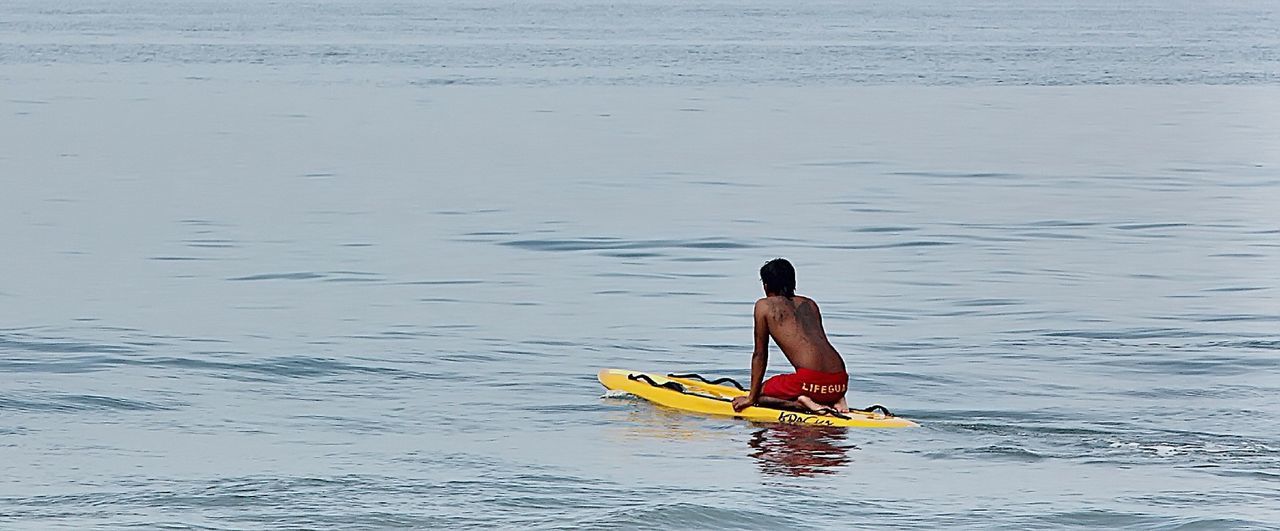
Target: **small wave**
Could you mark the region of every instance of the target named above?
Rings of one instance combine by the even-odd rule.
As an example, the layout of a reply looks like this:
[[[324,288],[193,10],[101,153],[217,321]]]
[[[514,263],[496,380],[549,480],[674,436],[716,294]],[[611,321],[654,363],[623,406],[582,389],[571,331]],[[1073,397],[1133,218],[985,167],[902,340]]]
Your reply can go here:
[[[1054,527],[1074,527],[1104,529],[1137,528],[1152,528],[1168,525],[1168,518],[1163,516],[1105,510],[1100,509],[1065,512],[1036,516],[1029,520],[1027,527],[1038,528],[1048,525]]]
[[[1137,458],[1189,458],[1207,465],[1222,464],[1256,464],[1268,469],[1274,467],[1280,459],[1280,449],[1259,441],[1234,436],[1199,434],[1170,434],[1170,436],[1160,436],[1154,435],[1137,439],[1114,438],[1105,440],[1109,454],[1108,458],[1113,460],[1125,456]]]
[[[1040,231],[1034,232],[1024,232],[1016,233],[1015,236],[1028,239],[1042,239],[1065,240],[1079,240],[1088,239],[1087,236],[1076,234],[1070,234],[1054,232]]]
[[[586,403],[558,404],[531,403],[526,405],[517,405],[512,407],[525,411],[561,414],[571,415],[580,414],[584,414],[601,410],[599,405]],[[556,423],[568,422],[565,416],[561,415],[557,415]]]
[[[916,231],[921,229],[916,227],[894,226],[875,226],[871,227],[864,227],[852,229],[851,232],[866,233],[895,233]]]
[[[378,419],[368,419],[349,416],[329,415],[293,415],[290,420],[306,424],[313,424],[340,429],[343,433],[360,434],[369,434],[384,433],[392,430],[393,426],[388,422]]]
[[[1188,227],[1192,225],[1185,223],[1146,223],[1144,224],[1126,224],[1113,226],[1113,228],[1121,230],[1147,230],[1156,229],[1177,228]]]
[[[1101,224],[1096,222],[1090,222],[1066,220],[1041,220],[1039,221],[1031,222],[1026,224],[1027,226],[1038,227],[1076,228],[1093,227]]]
[[[743,188],[759,188],[760,185],[749,183],[742,183],[729,181],[713,180],[698,180],[694,181],[687,181],[691,184],[695,184],[709,186]]]
[[[231,240],[219,239],[189,239],[184,241],[188,247],[199,248],[209,248],[213,249],[230,248],[238,247],[237,242]]]
[[[601,255],[618,258],[657,258],[665,256],[660,253],[650,252],[606,252]]]
[[[1122,340],[1168,338],[1188,338],[1221,335],[1216,333],[1198,332],[1175,328],[1136,328],[1125,330],[1112,331],[1100,330],[1095,331],[1089,330],[1075,330],[1048,332],[1041,334],[1046,337],[1063,337],[1089,339]]]
[[[492,77],[484,77],[480,76],[464,77],[460,76],[451,78],[431,78],[409,81],[408,84],[414,86],[442,86],[457,85],[461,86],[474,85],[478,86],[483,85],[494,85],[498,84],[499,79]]]
[[[268,273],[229,278],[226,280],[235,281],[250,281],[273,280],[307,280],[324,278],[326,275],[310,272],[297,272],[295,273]]]
[[[457,285],[471,285],[484,283],[483,281],[477,280],[422,280],[420,281],[414,281],[400,282],[401,285],[425,285],[434,286]]]
[[[614,509],[577,520],[569,528],[598,528],[603,527],[660,529],[665,528],[692,529],[795,529],[797,523],[794,517],[741,506],[734,508],[724,508],[681,502],[671,503],[650,503],[643,506]]]
[[[313,272],[307,271],[305,272],[279,273],[267,273],[228,278],[229,281],[257,281],[280,280],[319,280],[325,282],[381,282],[385,280],[377,273],[354,271],[343,271]]]
[[[1229,477],[1236,477],[1250,479],[1256,479],[1273,482],[1280,483],[1280,473],[1266,470],[1246,470],[1227,469],[1214,472],[1217,475]]]
[[[891,249],[896,248],[923,247],[934,247],[955,245],[955,242],[932,240],[914,240],[910,241],[881,244],[820,244],[811,246],[816,248],[831,249],[860,250]]]
[[[958,457],[968,457],[984,459],[997,459],[1030,462],[1042,461],[1053,456],[1038,453],[1029,449],[1018,446],[1004,445],[992,445],[984,447],[969,448],[953,451],[928,453],[923,456],[935,459],[952,459]]]
[[[853,167],[874,165],[881,164],[881,161],[867,160],[833,160],[829,161],[814,161],[797,163],[798,166],[819,167]]]
[[[21,372],[67,374],[89,372],[100,370],[128,363],[126,359],[112,356],[75,356],[70,357],[51,359],[0,359],[0,372]]]
[[[525,340],[520,343],[547,346],[574,347],[578,347],[580,344],[571,341],[555,340]]]
[[[606,399],[617,399],[636,400],[640,400],[640,398],[628,392],[619,390],[608,390],[599,398]]]
[[[436,358],[438,361],[454,363],[473,363],[477,362],[486,363],[495,363],[501,361],[501,358],[491,355],[476,353],[457,353],[439,356]]]
[[[425,337],[432,337],[436,335],[425,332],[397,330],[387,330],[374,334],[360,334],[343,336],[349,338],[375,340],[418,340]]]
[[[55,338],[35,338],[27,336],[17,335],[4,336],[0,334],[0,351],[8,350],[19,351],[30,351],[46,353],[89,353],[120,354],[137,352],[137,349],[121,345],[81,342]]]
[[[720,250],[754,248],[754,245],[722,238],[712,238],[681,240],[629,240],[607,237],[588,237],[590,238],[567,239],[513,240],[499,243],[502,245],[537,251],[594,251],[617,250],[657,249],[667,248]]]
[[[33,507],[59,507],[65,510],[92,510],[106,505],[145,508],[181,508],[191,510],[230,508],[241,510],[251,507],[283,507],[300,499],[316,496],[324,497],[339,491],[349,491],[356,486],[383,480],[379,478],[349,476],[331,479],[315,478],[238,478],[201,482],[167,483],[149,488],[120,491],[90,491],[71,494],[35,495],[7,498],[6,502]],[[247,512],[242,520],[250,521],[254,519],[253,512]],[[287,515],[291,523],[301,519],[301,515]],[[318,520],[306,528],[322,527],[323,521]],[[153,522],[141,527],[150,529],[160,527]],[[281,515],[272,515],[271,521],[278,524]],[[193,527],[183,523],[183,530]]]
[[[1208,255],[1213,258],[1265,258],[1267,255],[1259,253],[1249,253],[1240,252],[1236,253],[1220,253]]]
[[[964,178],[977,179],[985,178],[994,179],[1007,179],[1018,178],[1019,176],[1015,174],[996,172],[964,172],[942,171],[900,171],[896,172],[890,172],[889,175],[895,175],[911,177],[945,178],[954,179]]]
[[[1192,314],[1179,317],[1200,322],[1231,322],[1250,321],[1273,322],[1280,322],[1280,314]]]
[[[1251,349],[1280,350],[1280,340],[1241,340],[1237,341],[1224,341],[1206,343],[1202,346],[1211,347]]]
[[[932,375],[915,372],[889,371],[884,371],[873,369],[865,369],[861,372],[868,378],[876,380],[894,381],[896,385],[952,386],[962,385],[962,380],[936,375]]]
[[[349,277],[338,277],[324,278],[322,282],[343,283],[361,283],[382,282],[384,279],[377,278],[354,276]]]
[[[499,209],[477,209],[473,210],[447,210],[435,211],[433,214],[449,216],[465,216],[479,214],[491,214],[501,212]]]
[[[1185,398],[1214,398],[1218,399],[1229,398],[1242,398],[1267,396],[1266,392],[1258,388],[1243,386],[1216,385],[1211,387],[1199,387],[1179,388],[1163,387],[1145,388],[1122,391],[1118,393],[1123,396],[1154,399]]]
[[[204,360],[194,357],[138,357],[82,356],[57,360],[0,360],[0,372],[53,372],[57,374],[70,374],[104,370],[122,366],[145,367],[149,369],[201,371],[224,379],[244,381],[263,381],[297,379],[348,374],[371,374],[386,375],[395,379],[434,379],[435,375],[386,367],[367,366],[322,358],[298,357],[282,357],[259,361],[241,362]],[[220,353],[195,353],[199,356],[226,354]]]
[[[1009,306],[1026,304],[1025,301],[1014,299],[988,298],[980,298],[978,299],[965,299],[952,302],[952,305],[968,307],[988,307]]]
[[[295,356],[291,357],[281,357],[249,362],[217,361],[205,359],[172,357],[156,357],[123,362],[128,364],[148,367],[199,371],[211,373],[214,377],[243,381],[263,381],[314,378],[347,374],[378,374],[397,379],[434,379],[432,374],[385,367],[358,365],[332,359]]]
[[[96,395],[66,394],[55,394],[46,396],[26,397],[0,395],[0,410],[32,411],[41,412],[72,412],[95,411],[152,411],[173,409],[172,407],[152,402]]]
[[[1115,369],[1122,369],[1153,374],[1202,375],[1222,376],[1247,374],[1259,370],[1273,369],[1280,366],[1280,360],[1273,357],[1245,356],[1207,356],[1177,359],[1161,357],[1144,357],[1100,359],[1091,362],[1100,365],[1109,366]]]

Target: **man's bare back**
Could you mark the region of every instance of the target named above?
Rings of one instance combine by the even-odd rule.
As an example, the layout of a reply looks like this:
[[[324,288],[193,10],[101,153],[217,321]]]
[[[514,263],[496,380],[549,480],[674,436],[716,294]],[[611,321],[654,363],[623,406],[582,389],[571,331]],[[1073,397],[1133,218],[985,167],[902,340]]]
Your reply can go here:
[[[775,259],[761,267],[761,278],[766,296],[756,302],[754,310],[754,344],[751,385],[748,395],[733,399],[733,408],[738,411],[757,404],[794,409],[819,410],[832,404],[840,413],[849,411],[844,395],[848,380],[843,360],[826,336],[817,304],[812,299],[794,294],[795,272],[790,263],[783,259]],[[777,375],[764,382],[764,375],[767,365],[768,343],[772,337],[796,370],[796,374]]]
[[[810,298],[798,295],[788,298],[780,294],[759,299],[755,305],[756,325],[759,329],[763,318],[765,329],[794,367],[830,373],[845,372],[845,366],[841,357],[829,341],[824,330],[818,305]]]

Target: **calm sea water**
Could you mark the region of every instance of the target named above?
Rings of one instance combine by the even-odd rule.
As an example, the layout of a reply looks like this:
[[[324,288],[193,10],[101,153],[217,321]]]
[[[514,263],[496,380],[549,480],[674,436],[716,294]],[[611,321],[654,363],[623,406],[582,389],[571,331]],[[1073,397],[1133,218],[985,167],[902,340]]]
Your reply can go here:
[[[1277,7],[1270,2],[1008,3],[541,3],[5,2],[0,8],[0,524],[10,528],[885,528],[1276,528],[1280,514],[1280,100]],[[797,264],[800,291],[820,301],[830,335],[851,366],[854,405],[881,403],[924,426],[907,431],[819,430],[683,415],[603,392],[593,375],[604,366],[747,378],[758,266],[779,255]],[[775,348],[771,368],[787,368]]]

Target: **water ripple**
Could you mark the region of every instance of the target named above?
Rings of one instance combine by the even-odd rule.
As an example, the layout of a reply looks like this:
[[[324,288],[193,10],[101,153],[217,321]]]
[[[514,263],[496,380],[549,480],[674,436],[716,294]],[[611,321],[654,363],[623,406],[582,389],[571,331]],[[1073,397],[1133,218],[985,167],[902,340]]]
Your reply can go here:
[[[574,239],[548,239],[516,240],[501,242],[503,245],[538,251],[589,251],[651,249],[702,249],[719,250],[755,248],[755,245],[724,238],[712,238],[677,240],[628,240],[610,237],[589,237]]]
[[[295,273],[268,273],[229,278],[226,280],[237,281],[250,281],[273,280],[308,280],[325,278],[325,275],[312,272],[297,272]]]
[[[0,335],[0,350],[44,352],[45,353],[104,353],[119,354],[137,352],[137,349],[127,346],[108,344],[99,344],[65,340],[54,338],[35,338],[19,335]]]
[[[739,507],[734,508],[709,506],[686,502],[649,502],[639,506],[606,511],[601,514],[575,520],[569,528],[595,528],[616,526],[620,528],[679,528],[702,529],[793,529],[804,526],[796,521],[793,516],[770,511],[760,507],[750,509]]]
[[[40,412],[63,412],[72,413],[90,411],[155,411],[173,409],[173,406],[139,400],[86,394],[52,394],[27,397],[0,394],[0,410]]]
[[[380,375],[396,379],[433,379],[431,374],[387,367],[353,364],[334,359],[299,356],[285,356],[252,361],[234,362],[192,358],[158,357],[129,361],[128,363],[148,367],[193,370],[209,373],[216,377],[254,381],[264,379],[272,380],[307,379],[348,374],[361,374]]]

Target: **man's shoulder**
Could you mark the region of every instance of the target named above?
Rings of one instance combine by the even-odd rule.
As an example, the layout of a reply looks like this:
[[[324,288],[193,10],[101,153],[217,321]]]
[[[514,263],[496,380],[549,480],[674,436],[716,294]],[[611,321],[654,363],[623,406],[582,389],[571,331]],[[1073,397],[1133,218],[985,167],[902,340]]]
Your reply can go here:
[[[756,313],[767,313],[773,311],[777,304],[776,297],[761,297],[755,303],[754,308]]]
[[[755,304],[755,308],[768,308],[783,304],[783,301],[789,301],[784,307],[791,308],[794,306],[789,302],[794,300],[800,304],[817,306],[817,303],[811,298],[800,295],[794,295],[790,298],[779,296],[767,296],[758,299]]]

